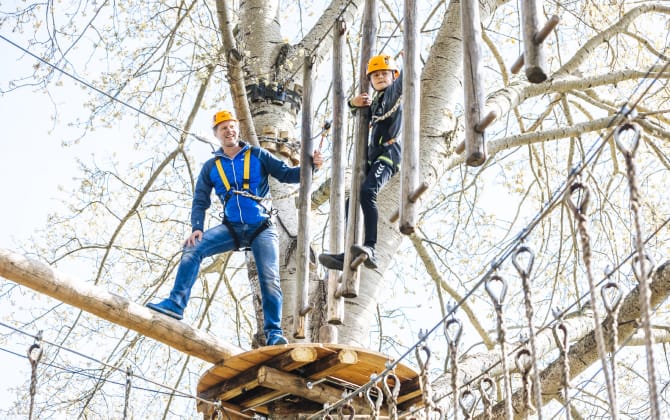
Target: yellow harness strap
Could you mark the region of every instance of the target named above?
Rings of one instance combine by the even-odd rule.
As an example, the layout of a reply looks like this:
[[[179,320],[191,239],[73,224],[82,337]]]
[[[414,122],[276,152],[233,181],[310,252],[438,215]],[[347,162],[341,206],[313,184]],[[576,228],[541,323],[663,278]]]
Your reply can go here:
[[[250,190],[250,162],[251,148],[246,150],[244,160],[243,190]],[[221,158],[216,159],[215,163],[221,179],[227,191],[231,191],[231,187],[221,163]]]

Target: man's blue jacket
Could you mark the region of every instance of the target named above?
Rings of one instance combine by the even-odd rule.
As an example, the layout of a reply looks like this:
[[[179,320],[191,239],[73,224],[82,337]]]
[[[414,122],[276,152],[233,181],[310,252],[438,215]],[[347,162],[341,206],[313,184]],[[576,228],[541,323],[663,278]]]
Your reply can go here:
[[[214,157],[205,162],[202,168],[197,181],[192,205],[191,218],[192,231],[204,231],[205,214],[211,203],[210,195],[213,187],[224,206],[224,220],[235,223],[256,224],[263,222],[270,217],[265,207],[254,199],[236,194],[230,194],[229,199],[225,199],[228,192],[219,174],[215,161],[219,158],[231,189],[243,191],[244,156],[247,149],[251,148],[249,188],[247,192],[258,197],[266,197],[269,192],[268,176],[271,175],[282,183],[300,183],[300,167],[291,167],[264,149],[251,146],[244,142],[240,142],[242,149],[232,158],[226,156],[221,148],[213,153]]]

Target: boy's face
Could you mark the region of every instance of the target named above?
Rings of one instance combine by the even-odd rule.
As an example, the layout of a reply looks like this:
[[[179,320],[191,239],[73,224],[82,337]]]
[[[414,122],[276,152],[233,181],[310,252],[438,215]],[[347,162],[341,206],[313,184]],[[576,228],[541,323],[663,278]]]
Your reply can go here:
[[[394,79],[392,70],[378,70],[370,73],[370,78],[373,88],[377,91],[381,91],[385,89],[392,84]]]

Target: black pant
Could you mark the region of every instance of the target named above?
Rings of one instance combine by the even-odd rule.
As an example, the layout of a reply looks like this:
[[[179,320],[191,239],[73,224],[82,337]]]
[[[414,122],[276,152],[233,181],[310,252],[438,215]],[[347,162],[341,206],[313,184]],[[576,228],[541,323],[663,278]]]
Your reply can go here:
[[[395,172],[394,168],[379,160],[375,160],[368,169],[366,176],[361,186],[359,199],[364,218],[364,245],[369,246],[374,248],[377,241],[377,229],[378,217],[377,196],[380,190],[391,178]]]

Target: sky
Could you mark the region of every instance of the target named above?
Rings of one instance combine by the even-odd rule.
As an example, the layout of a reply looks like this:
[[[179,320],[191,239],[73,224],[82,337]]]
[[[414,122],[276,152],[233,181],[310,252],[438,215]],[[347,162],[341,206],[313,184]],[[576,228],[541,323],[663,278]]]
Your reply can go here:
[[[42,88],[28,87],[8,93],[0,94],[0,121],[3,131],[0,141],[0,196],[3,204],[0,208],[0,247],[23,254],[23,245],[37,230],[46,228],[48,214],[58,209],[62,201],[73,187],[73,178],[78,176],[76,159],[92,159],[94,154],[108,153],[120,135],[127,135],[128,129],[120,126],[109,129],[96,130],[96,136],[73,146],[64,147],[62,143],[73,139],[77,131],[67,126],[67,122],[74,120],[81,112],[85,97],[85,91],[66,79],[62,87],[51,90],[51,97]],[[0,395],[13,397],[0,399],[0,410],[8,408],[16,395],[9,388],[23,385],[31,373],[28,359],[0,350]],[[0,67],[0,90],[7,90],[9,80],[25,77],[30,74],[35,60],[0,38],[0,53],[3,63]],[[4,349],[24,356],[33,338],[19,334],[13,334],[11,342]],[[61,114],[60,122],[53,124],[52,119],[56,106]],[[20,319],[13,318],[7,321],[14,327],[21,328]],[[11,331],[0,325],[0,334],[5,335]],[[24,332],[37,333],[31,329]]]

